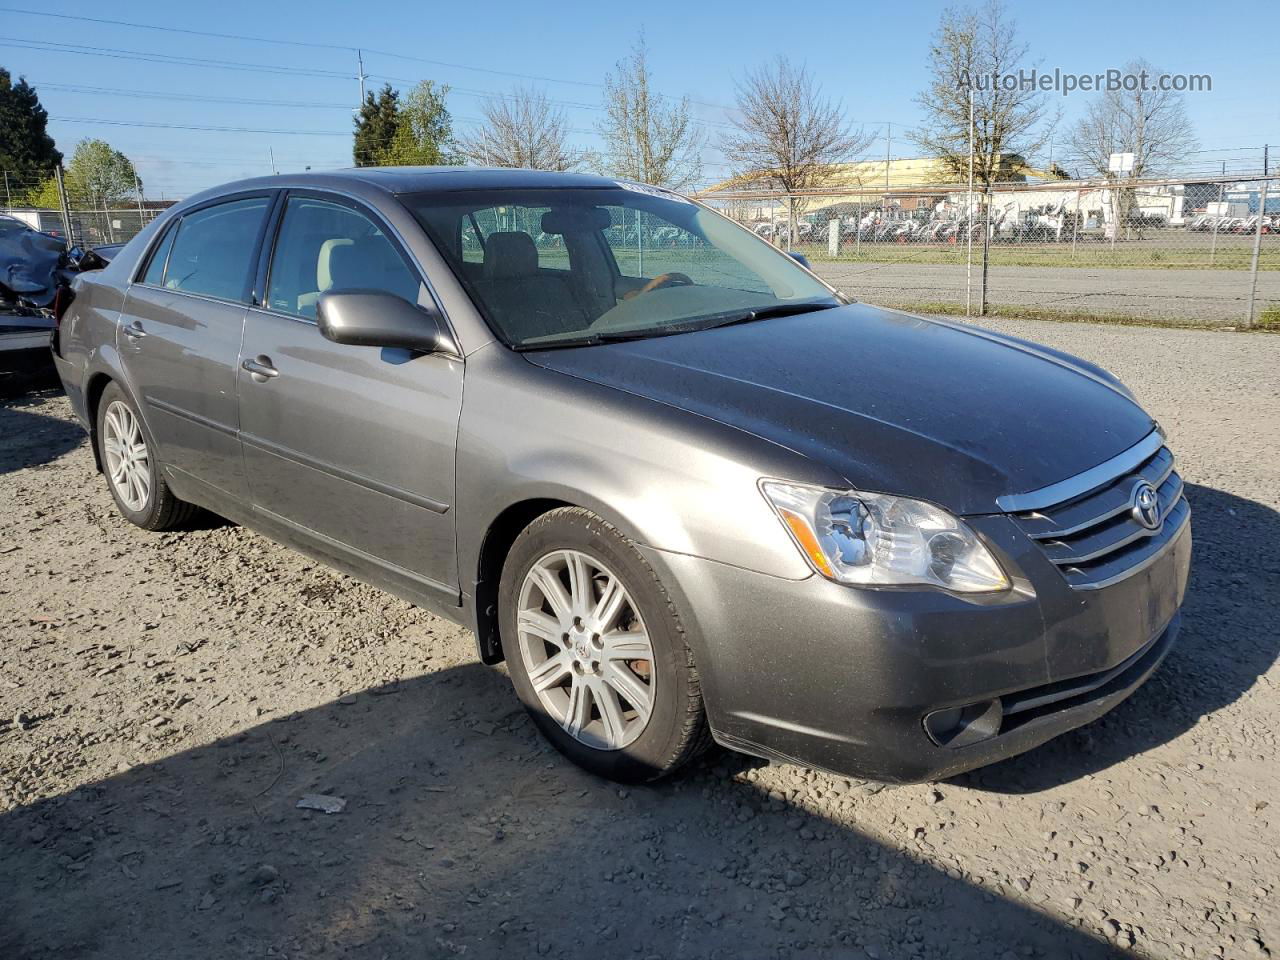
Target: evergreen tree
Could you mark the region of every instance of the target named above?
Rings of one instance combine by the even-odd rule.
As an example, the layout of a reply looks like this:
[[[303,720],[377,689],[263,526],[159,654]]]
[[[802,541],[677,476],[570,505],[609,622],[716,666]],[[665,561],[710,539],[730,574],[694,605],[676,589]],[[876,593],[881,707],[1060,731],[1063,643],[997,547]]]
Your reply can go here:
[[[20,180],[34,180],[48,175],[51,170],[61,162],[62,156],[47,132],[47,113],[40,104],[36,91],[21,77],[15,85],[8,71],[0,66],[0,169],[8,172],[10,177]]]
[[[353,160],[356,166],[375,165],[386,162],[400,124],[399,94],[388,83],[377,93],[369,91],[354,122]]]

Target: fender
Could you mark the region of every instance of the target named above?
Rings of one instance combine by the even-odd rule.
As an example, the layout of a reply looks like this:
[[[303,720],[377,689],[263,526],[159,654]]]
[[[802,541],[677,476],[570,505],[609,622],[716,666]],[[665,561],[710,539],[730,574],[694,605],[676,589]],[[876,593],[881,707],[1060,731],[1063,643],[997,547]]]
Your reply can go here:
[[[789,580],[806,579],[812,572],[756,486],[763,475],[830,486],[845,485],[839,475],[792,450],[711,419],[535,365],[517,353],[495,345],[470,355],[467,383],[485,383],[484,392],[464,390],[457,445],[455,525],[464,601],[476,623],[482,658],[491,661],[496,654],[485,621],[492,588],[507,547],[532,516],[561,503],[584,507],[602,517],[639,545],[671,553],[702,557]],[[502,529],[513,515],[521,521],[517,530]],[[491,549],[501,543],[495,569]]]

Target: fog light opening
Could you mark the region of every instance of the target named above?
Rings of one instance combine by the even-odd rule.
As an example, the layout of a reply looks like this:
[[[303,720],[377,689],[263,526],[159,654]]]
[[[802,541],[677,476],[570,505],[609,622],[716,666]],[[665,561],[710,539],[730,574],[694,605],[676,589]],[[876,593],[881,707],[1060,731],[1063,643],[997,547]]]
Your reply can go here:
[[[924,725],[930,738],[938,745],[955,748],[967,746],[990,738],[998,734],[1002,719],[1002,707],[999,698],[963,706],[936,711],[925,716]]]

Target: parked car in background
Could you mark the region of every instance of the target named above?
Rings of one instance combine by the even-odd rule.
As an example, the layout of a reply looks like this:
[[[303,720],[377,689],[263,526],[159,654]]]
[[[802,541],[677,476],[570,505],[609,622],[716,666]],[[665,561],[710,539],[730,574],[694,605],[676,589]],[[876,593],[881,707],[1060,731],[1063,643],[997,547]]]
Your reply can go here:
[[[173,529],[203,506],[474,629],[482,662],[505,661],[516,693],[541,731],[562,753],[602,776],[639,782],[668,774],[713,739],[736,750],[894,782],[939,778],[1023,751],[1106,713],[1146,680],[1174,643],[1191,556],[1189,508],[1163,433],[1122,384],[1096,365],[1006,335],[853,303],[761,239],[701,205],[654,187],[584,175],[454,168],[367,168],[338,174],[263,177],[208,191],[173,208],[122,249],[105,269],[79,275],[54,340],[55,363],[121,515],[147,530]],[[698,242],[652,249],[618,227],[641,220],[682,231]],[[562,237],[563,250],[537,246],[539,232]]]

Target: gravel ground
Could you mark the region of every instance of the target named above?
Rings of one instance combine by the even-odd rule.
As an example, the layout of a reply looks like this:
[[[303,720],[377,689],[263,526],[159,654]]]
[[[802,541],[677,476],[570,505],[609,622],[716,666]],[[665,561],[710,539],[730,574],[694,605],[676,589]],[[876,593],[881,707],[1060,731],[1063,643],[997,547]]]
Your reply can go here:
[[[1247,318],[1251,276],[1247,270],[1078,268],[995,266],[990,270],[989,301],[996,306],[1041,308],[1069,312],[1152,317],[1163,321],[1218,325],[1243,324]],[[869,302],[920,303],[943,302],[964,305],[966,272],[965,264],[859,263],[816,262],[813,267],[820,276],[852,296]],[[1268,306],[1280,303],[1280,272],[1263,270],[1258,275],[1256,316],[1260,317]],[[974,297],[979,294],[980,262],[974,267]]]
[[[249,531],[213,520],[186,534],[147,534],[118,519],[63,397],[46,387],[0,403],[0,958],[464,957],[849,958],[1267,957],[1280,950],[1280,767],[1277,763],[1280,498],[1280,337],[1009,322],[1001,327],[1075,351],[1120,373],[1170,432],[1192,499],[1197,550],[1181,643],[1154,679],[1107,718],[1019,758],[942,784],[893,788],[715,753],[659,787],[620,789],[575,770],[544,745],[518,708],[502,670],[478,666],[466,632],[314,564]],[[346,801],[334,815],[296,807],[312,793]]]

